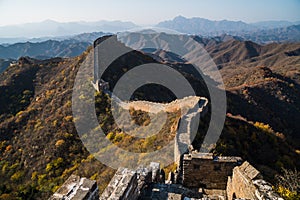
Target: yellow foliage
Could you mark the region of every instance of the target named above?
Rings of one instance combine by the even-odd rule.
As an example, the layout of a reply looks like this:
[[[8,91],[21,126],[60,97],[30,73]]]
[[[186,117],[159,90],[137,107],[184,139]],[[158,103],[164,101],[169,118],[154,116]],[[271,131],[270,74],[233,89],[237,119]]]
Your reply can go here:
[[[5,194],[7,193],[3,194],[0,196],[0,200],[9,200],[13,199],[12,195],[10,194]]]
[[[277,189],[278,194],[287,200],[299,200],[300,198],[300,194],[296,194],[298,193],[295,191],[293,192],[286,188],[282,186],[279,186]]]
[[[111,141],[114,140],[115,136],[115,133],[114,132],[110,132],[107,134],[107,138]]]
[[[46,93],[45,97],[46,95],[46,98],[48,98],[53,95],[55,90],[47,90]]]
[[[147,137],[143,143],[143,148],[145,149],[152,148],[154,146],[156,139],[157,141],[157,136],[155,135],[153,136]]]
[[[46,172],[48,172],[52,170],[52,164],[50,163],[49,162],[46,166]]]
[[[19,163],[15,163],[9,167],[10,170],[14,170],[18,167],[19,167],[20,164]]]
[[[265,124],[261,122],[256,122],[255,121],[254,126],[262,130],[267,132],[272,133],[274,132],[272,128],[271,128],[269,124]]]
[[[6,161],[5,163],[2,167],[2,173],[5,174],[8,167],[8,163]]]
[[[55,143],[56,148],[57,147],[58,147],[62,146],[65,142],[63,139],[61,139],[59,140]]]
[[[57,124],[57,120],[55,120],[52,122],[52,126],[56,126]]]
[[[4,139],[4,141],[0,142],[0,149],[2,149],[5,145],[6,147],[6,143],[7,143]]]
[[[86,98],[83,94],[79,96],[80,101],[81,100],[85,100]]]
[[[63,174],[62,172],[62,177],[64,177],[68,176],[74,171],[78,168],[79,164],[77,162],[75,165],[70,168],[64,170]]]
[[[64,136],[66,138],[71,138],[73,135],[69,133],[65,133]]]
[[[68,107],[71,107],[72,103],[70,100],[68,100],[65,105]]]
[[[123,133],[119,133],[115,135],[117,136],[114,137],[114,142],[119,142],[123,140],[125,136],[125,134]]]
[[[41,174],[43,175],[38,175],[38,184],[41,185],[44,181],[47,175],[45,174]]]
[[[165,177],[167,180],[169,172],[173,172],[177,169],[177,165],[175,162],[171,164],[163,168],[163,169],[165,173]]]
[[[37,176],[38,174],[35,170],[33,173],[32,171],[31,180],[33,181],[37,179]]]
[[[56,168],[60,166],[63,162],[63,159],[60,157],[55,160],[53,162],[54,167],[56,167]]]
[[[58,186],[54,186],[51,191],[54,193],[61,187],[57,185]]]
[[[52,170],[52,169],[56,169],[62,165],[63,161],[64,160],[60,157],[58,158],[55,160],[54,160],[46,165],[46,172],[48,172]]]
[[[36,122],[36,125],[35,123],[34,129],[38,130],[42,129],[43,125],[42,127],[42,121],[38,119]]]
[[[16,117],[18,117],[24,113],[24,111],[19,111],[16,115]]]
[[[73,120],[73,116],[69,115],[67,116],[65,116],[64,119],[66,121],[72,121]]]
[[[99,173],[96,173],[89,178],[92,180],[97,180],[98,174]]]
[[[15,172],[11,177],[12,182],[13,181],[17,181],[21,179],[21,177],[25,174],[21,171],[19,171]]]
[[[91,154],[85,159],[88,161],[92,161],[94,158],[95,157]]]

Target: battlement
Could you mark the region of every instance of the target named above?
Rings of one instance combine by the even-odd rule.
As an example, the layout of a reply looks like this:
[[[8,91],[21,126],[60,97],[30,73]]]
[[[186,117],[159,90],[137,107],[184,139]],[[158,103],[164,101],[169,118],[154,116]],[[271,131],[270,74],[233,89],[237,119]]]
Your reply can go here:
[[[183,160],[201,159],[202,160],[211,160],[215,162],[228,162],[241,163],[242,160],[241,157],[227,156],[213,156],[213,154],[211,153],[198,153],[193,151],[192,153],[188,154],[184,154]]]
[[[138,185],[137,174],[136,172],[125,168],[119,168],[116,173],[103,193],[100,198],[100,200],[111,199],[128,199],[133,198],[131,199],[136,199],[138,195],[138,191],[137,189]]]
[[[79,178],[81,177],[75,175],[71,175],[65,182],[49,199],[50,200],[55,200],[72,199],[76,200],[74,199],[80,200],[78,199],[85,200],[94,200],[99,199],[99,192],[98,187],[96,181],[91,180],[86,178]]]
[[[114,176],[111,180],[109,184],[101,195],[100,200],[113,199],[131,200],[138,199],[141,191],[145,185],[152,183],[156,183],[160,181],[160,163],[151,162],[149,166],[145,167],[141,166],[136,170],[132,170],[125,168],[119,168]]]

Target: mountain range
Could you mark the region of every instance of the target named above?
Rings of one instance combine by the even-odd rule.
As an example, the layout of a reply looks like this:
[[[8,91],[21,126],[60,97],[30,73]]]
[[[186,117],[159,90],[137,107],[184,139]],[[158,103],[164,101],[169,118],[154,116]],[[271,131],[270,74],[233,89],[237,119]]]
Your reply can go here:
[[[233,33],[253,31],[280,28],[296,25],[300,24],[300,21],[293,22],[285,21],[264,21],[253,23],[246,23],[242,21],[233,21],[225,20],[215,21],[197,17],[191,18],[186,18],[182,16],[176,16],[173,20],[169,20],[158,23],[156,26],[165,28],[169,28],[184,33],[192,34],[209,35],[213,35],[225,33]]]
[[[91,45],[94,40],[99,37],[106,35],[106,33],[100,32],[96,32],[92,33],[87,33],[76,35],[67,39],[55,40],[48,40],[41,42],[33,42],[17,43],[9,45],[0,45],[0,58],[5,59],[17,59],[22,56],[29,56],[35,58],[41,59],[45,59],[53,57],[72,57],[77,56],[84,52],[89,45]]]
[[[30,41],[32,42],[24,42],[7,45],[0,45],[0,58],[6,60],[12,59],[15,60],[23,56],[28,56],[34,58],[41,59],[45,59],[53,57],[72,57],[80,55],[81,53],[85,51],[87,47],[93,43],[93,41],[100,37],[105,35],[109,35],[109,33],[97,32],[91,33],[85,33],[66,38],[55,38],[55,40],[49,40],[38,42]],[[208,38],[205,40],[216,41],[221,41],[234,38],[239,38],[225,35],[218,37]]]
[[[21,57],[16,64],[9,67],[0,75],[0,158],[0,196],[7,199],[47,199],[72,173],[80,175],[97,181],[101,192],[105,188],[115,171],[99,162],[89,154],[77,135],[72,116],[72,91],[77,71],[92,49],[90,47],[80,55],[72,58],[53,58],[45,60],[39,60],[26,57]],[[224,128],[214,153],[218,155],[233,155],[240,156],[251,163],[262,172],[266,179],[274,183],[274,175],[280,173],[282,166],[289,169],[300,168],[299,123],[294,123],[300,120],[300,43],[273,44],[263,45],[226,36],[213,39],[193,36],[196,41],[202,45],[211,56],[222,74],[226,91],[228,108]],[[177,70],[195,87],[198,94],[209,98],[202,79],[190,70],[191,65],[170,52],[145,52],[133,51],[112,62],[106,73],[111,76],[112,81],[116,79],[136,65],[152,62],[161,63]],[[108,138],[112,139],[116,145],[132,144],[133,140],[123,135],[116,127],[110,113],[99,115],[99,121]],[[155,101],[158,95],[165,95],[167,99],[173,97],[167,92],[150,87],[139,90],[135,96]],[[103,93],[96,93],[95,98],[95,106],[98,113],[102,113],[109,110],[110,98]],[[209,112],[207,117],[202,120],[194,145],[196,149],[202,137],[201,132],[206,129],[210,117]],[[141,43],[146,36],[142,34],[129,35],[126,41]],[[155,38],[167,42],[171,40],[162,33]],[[136,117],[138,121],[142,121],[143,114],[139,113]],[[139,150],[143,147],[138,143],[133,149]]]
[[[235,36],[239,36],[245,40],[250,40],[259,43],[284,42],[299,42],[300,38],[300,22],[276,21],[268,21],[253,23],[249,24],[241,21],[230,21],[226,20],[218,21],[214,21],[202,18],[186,18],[181,16],[177,16],[172,20],[161,22],[156,25],[159,27],[166,28],[178,31],[182,33],[189,34],[205,36],[218,36],[223,34],[227,34]]]
[[[76,35],[71,36],[49,37],[53,39],[45,38],[34,38],[27,42],[22,42],[20,43],[0,45],[0,58],[4,60],[0,62],[1,72],[8,66],[11,61],[23,56],[29,56],[33,58],[41,59],[45,59],[53,57],[72,57],[80,55],[87,47],[91,45],[94,40],[102,36],[111,34],[112,33],[96,32],[90,33],[84,33]],[[232,39],[240,41],[246,41],[248,40],[253,41],[261,45],[266,43],[277,42],[281,43],[284,42],[295,42],[299,41],[300,25],[293,25],[283,28],[279,28],[264,30],[257,30],[250,33],[244,33],[237,36],[233,36],[226,34],[222,34],[218,36],[208,36],[204,37],[202,36],[197,36],[195,39],[201,43],[209,42],[211,44],[215,44],[220,42],[224,42]],[[148,33],[150,30],[148,28]],[[154,30],[151,32],[155,32]]]
[[[228,34],[236,36],[240,36],[246,39],[255,39],[255,37],[261,37],[264,39],[258,39],[254,42],[264,43],[268,42],[299,41],[299,26],[294,27],[294,25],[300,25],[299,21],[294,22],[284,21],[265,21],[254,23],[247,23],[240,21],[233,21],[225,20],[215,21],[197,17],[191,18],[186,18],[182,16],[176,16],[174,19],[160,22],[152,27],[158,27],[176,30],[177,31],[188,34],[194,34],[204,36],[218,36],[224,34]],[[4,26],[0,26],[0,44],[10,44],[20,42],[25,42],[29,41],[34,42],[39,42],[51,39],[54,40],[59,40],[68,39],[78,34],[96,32],[109,32],[114,33],[141,27],[131,22],[113,21],[81,22],[66,22],[64,23],[51,20],[46,20],[41,22],[16,25]],[[276,38],[282,34],[286,36],[283,38]]]
[[[42,37],[57,37],[84,33],[91,32],[117,32],[135,28],[138,26],[131,22],[113,21],[105,21],[105,20],[93,22],[68,22],[62,23],[64,22],[58,22],[51,20],[46,20],[41,22],[31,23],[17,25],[1,26],[0,29],[0,38],[2,38],[1,43],[6,40],[8,43],[10,40],[9,38],[19,39],[19,41],[25,40],[29,38]]]
[[[29,56],[41,59],[44,59],[52,57],[73,57],[81,54],[86,48],[90,43],[85,42],[63,41],[61,42],[52,40],[48,40],[48,41],[37,43],[32,43],[28,42],[24,43],[18,43],[11,45],[7,47],[0,46],[0,53],[1,57],[6,58],[17,59],[22,56]]]

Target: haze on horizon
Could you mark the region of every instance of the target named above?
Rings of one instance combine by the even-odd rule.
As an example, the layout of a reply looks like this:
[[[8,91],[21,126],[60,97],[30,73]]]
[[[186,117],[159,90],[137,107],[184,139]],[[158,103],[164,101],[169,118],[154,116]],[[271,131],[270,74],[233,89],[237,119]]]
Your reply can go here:
[[[187,17],[197,17],[206,18],[212,20],[224,20],[243,21],[249,23],[253,22],[275,20],[300,21],[300,0],[288,0],[284,1],[280,0],[255,0],[251,1],[245,0],[212,0],[208,1],[204,0],[191,0],[187,1],[177,0],[155,0],[151,1],[131,0],[115,0],[111,1],[97,0],[87,0],[83,2],[79,0],[66,0],[62,1],[56,0],[47,1],[35,0],[0,0],[0,26],[36,22],[40,22],[49,19],[60,22],[83,21],[115,20],[130,21],[139,25],[152,25],[165,20],[169,20],[179,15]]]

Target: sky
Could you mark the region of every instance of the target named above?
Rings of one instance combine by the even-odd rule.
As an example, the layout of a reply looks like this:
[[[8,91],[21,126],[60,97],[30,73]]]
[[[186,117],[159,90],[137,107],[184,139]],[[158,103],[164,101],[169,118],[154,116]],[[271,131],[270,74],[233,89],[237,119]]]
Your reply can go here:
[[[127,21],[131,21],[139,25],[153,25],[161,21],[172,19],[179,15],[187,17],[200,17],[212,20],[222,20],[224,19],[238,21],[240,20],[248,23],[260,21],[275,20],[300,21],[300,0],[0,0],[0,26],[43,21],[49,19],[61,22],[80,21],[115,20]]]

